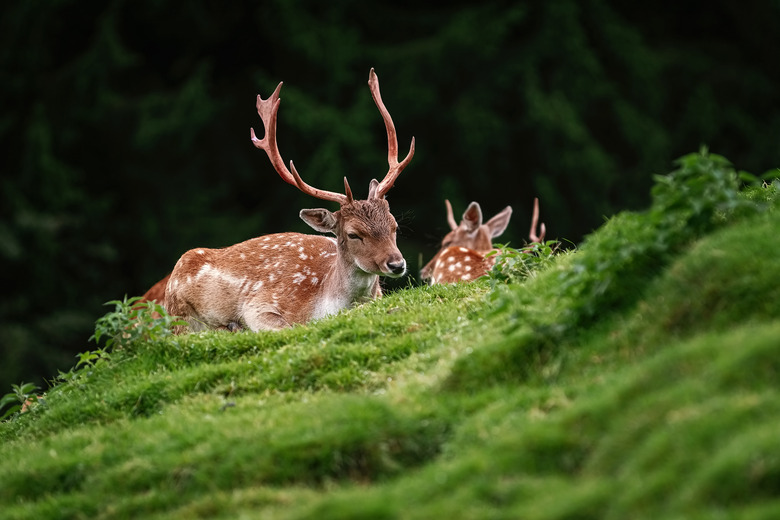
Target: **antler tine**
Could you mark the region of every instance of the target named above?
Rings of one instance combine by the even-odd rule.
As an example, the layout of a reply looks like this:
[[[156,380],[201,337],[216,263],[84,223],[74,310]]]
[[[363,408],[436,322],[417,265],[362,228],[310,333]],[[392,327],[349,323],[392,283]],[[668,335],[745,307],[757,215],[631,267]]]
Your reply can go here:
[[[294,179],[294,184],[302,191],[319,199],[337,202],[342,205],[344,205],[352,202],[352,194],[345,176],[344,179],[346,195],[316,188],[313,187],[304,182],[298,173],[291,160],[290,165]]]
[[[291,171],[286,168],[278,148],[276,136],[277,116],[281,100],[278,95],[284,82],[280,82],[271,96],[264,101],[259,94],[257,98],[256,107],[265,128],[265,135],[263,139],[258,139],[253,128],[250,128],[250,136],[255,147],[265,150],[269,159],[277,172],[284,181],[297,187],[303,192],[316,198],[340,203],[342,206],[352,201],[351,193],[347,189],[347,195],[314,188],[303,181],[291,161],[290,166]]]
[[[264,126],[265,131],[265,135],[263,139],[258,139],[253,128],[250,128],[250,136],[253,143],[257,148],[262,149],[266,152],[270,161],[282,179],[292,185],[296,185],[295,179],[286,167],[278,149],[276,137],[277,116],[280,103],[279,95],[283,82],[280,82],[271,96],[265,100],[258,94],[256,103],[257,111],[260,116]]]
[[[458,225],[454,217],[453,210],[451,205],[448,199],[445,199],[445,203],[447,212],[447,220],[451,230],[457,229]]]
[[[414,154],[415,146],[415,141],[412,137],[410,149],[405,159],[399,163],[398,160],[398,147],[397,136],[394,124],[390,115],[382,100],[379,85],[378,78],[373,68],[371,68],[368,83],[374,100],[383,118],[386,128],[388,140],[388,158],[389,170],[385,177],[380,183],[374,195],[378,198],[382,198],[393,185],[398,176],[408,164],[411,160]]]
[[[540,233],[538,236],[536,233],[536,229],[538,224],[539,216],[539,202],[538,198],[534,198],[534,206],[532,216],[532,220],[531,227],[529,233],[529,237],[532,243],[541,243],[544,239],[546,232],[546,227],[544,223],[541,224],[540,229]]]

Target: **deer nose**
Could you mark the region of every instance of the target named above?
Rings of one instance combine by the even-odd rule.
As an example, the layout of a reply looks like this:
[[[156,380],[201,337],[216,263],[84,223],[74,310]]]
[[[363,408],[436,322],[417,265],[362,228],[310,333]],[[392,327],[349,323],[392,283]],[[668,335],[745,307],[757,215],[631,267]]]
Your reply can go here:
[[[400,261],[392,261],[387,263],[388,267],[394,275],[400,276],[405,273],[406,267],[405,259],[402,258]]]

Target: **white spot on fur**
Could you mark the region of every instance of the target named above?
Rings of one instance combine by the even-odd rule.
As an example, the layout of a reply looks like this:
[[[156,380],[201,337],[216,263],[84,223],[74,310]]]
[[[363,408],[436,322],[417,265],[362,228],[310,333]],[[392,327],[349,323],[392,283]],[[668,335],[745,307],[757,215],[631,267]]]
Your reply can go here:
[[[207,263],[203,265],[195,276],[195,279],[198,280],[204,277],[215,279],[230,285],[240,287],[246,282],[246,277],[239,278],[214,267]],[[188,282],[190,281],[188,276]]]
[[[301,255],[300,253],[299,258],[303,260],[307,260],[309,258],[306,254],[301,252]],[[303,249],[304,248],[300,248],[299,251],[302,251]]]
[[[459,247],[459,251],[464,252],[468,252],[469,250],[467,248],[463,247]]]
[[[241,253],[240,256],[241,259],[244,260],[245,260],[246,257],[244,253]]]
[[[195,277],[197,279],[196,280],[209,273],[213,270],[210,264],[206,263],[201,266],[201,267]]]
[[[461,276],[461,280],[469,280],[471,277],[471,275],[469,274],[465,274]]]
[[[196,252],[197,254],[202,255],[205,253],[203,249],[198,249]]]
[[[255,293],[256,292],[262,287],[263,283],[262,281],[258,281],[253,285],[252,289]]]
[[[299,284],[300,284],[305,280],[307,279],[307,276],[302,273],[299,272],[294,274],[292,279],[292,283]]]

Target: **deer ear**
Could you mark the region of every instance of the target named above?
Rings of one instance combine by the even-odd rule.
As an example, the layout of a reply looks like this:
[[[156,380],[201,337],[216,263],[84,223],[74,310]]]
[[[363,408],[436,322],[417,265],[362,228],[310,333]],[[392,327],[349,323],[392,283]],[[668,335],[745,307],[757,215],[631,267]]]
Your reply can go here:
[[[376,198],[377,193],[377,189],[379,185],[379,181],[375,179],[370,180],[369,189],[368,199],[371,199]]]
[[[469,232],[475,232],[482,224],[482,214],[480,206],[477,202],[471,202],[463,215],[462,223]]]
[[[507,206],[507,207],[489,220],[486,224],[490,230],[491,234],[491,237],[496,237],[503,233],[508,225],[512,212],[511,206]]]
[[[330,232],[335,234],[337,223],[335,215],[331,212],[325,209],[302,209],[299,214],[300,218],[310,226],[317,231],[326,233]]]

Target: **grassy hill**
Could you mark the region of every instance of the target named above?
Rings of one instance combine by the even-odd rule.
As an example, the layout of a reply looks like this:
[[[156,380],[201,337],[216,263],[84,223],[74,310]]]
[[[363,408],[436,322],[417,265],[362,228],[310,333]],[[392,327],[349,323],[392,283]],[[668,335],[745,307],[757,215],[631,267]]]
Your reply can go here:
[[[550,256],[544,247],[531,254],[508,250],[501,268],[477,283],[438,287],[410,287],[337,316],[281,332],[239,333],[213,332],[172,338],[151,321],[128,337],[118,336],[124,313],[112,313],[97,326],[114,340],[113,348],[85,352],[78,366],[58,379],[42,401],[0,423],[0,518],[145,518],[384,519],[401,518],[614,519],[633,518],[779,518],[780,507],[780,183],[739,189],[738,175],[724,159],[704,152],[684,157],[671,175],[656,178],[652,206],[644,212],[616,214],[575,251]]]

